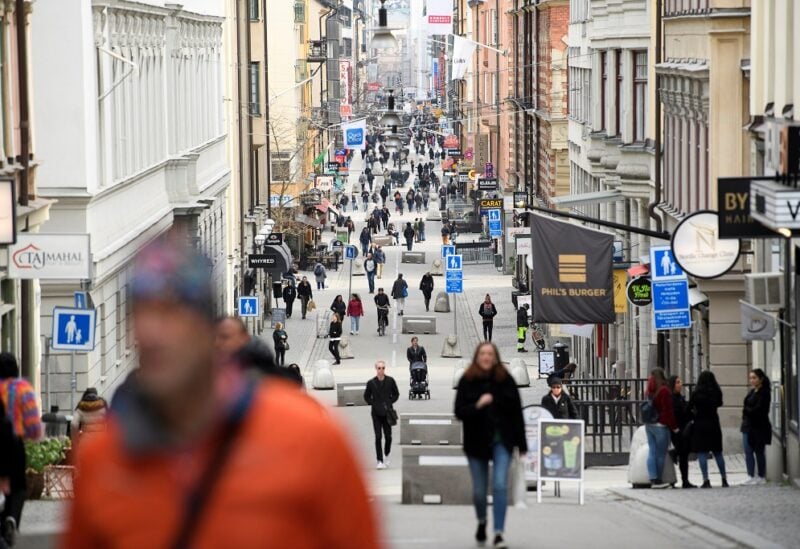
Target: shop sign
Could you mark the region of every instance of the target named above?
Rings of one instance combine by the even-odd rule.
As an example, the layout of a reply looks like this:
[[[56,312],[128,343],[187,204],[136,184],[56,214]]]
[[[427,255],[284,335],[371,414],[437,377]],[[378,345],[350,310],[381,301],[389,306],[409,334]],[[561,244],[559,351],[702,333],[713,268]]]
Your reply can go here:
[[[88,280],[92,278],[90,246],[89,234],[50,234],[18,233],[17,242],[8,248],[8,278],[25,279],[37,279]]]
[[[728,272],[737,262],[740,252],[740,241],[731,239],[721,240],[718,236],[718,213],[710,211],[701,211],[692,214],[682,220],[673,233],[671,246],[673,257],[684,272],[697,278],[706,279],[718,278]]]
[[[649,278],[643,277],[637,277],[630,281],[627,286],[627,298],[630,304],[637,307],[644,307],[650,305],[652,302],[652,286]]]

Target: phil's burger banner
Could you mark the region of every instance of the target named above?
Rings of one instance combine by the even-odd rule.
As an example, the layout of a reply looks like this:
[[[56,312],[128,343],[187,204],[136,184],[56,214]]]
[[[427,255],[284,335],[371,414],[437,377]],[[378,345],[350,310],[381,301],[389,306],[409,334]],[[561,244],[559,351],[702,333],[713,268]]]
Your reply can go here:
[[[531,214],[531,225],[533,280],[533,321],[557,324],[606,324],[615,322],[612,261],[613,257],[613,235],[538,215]]]

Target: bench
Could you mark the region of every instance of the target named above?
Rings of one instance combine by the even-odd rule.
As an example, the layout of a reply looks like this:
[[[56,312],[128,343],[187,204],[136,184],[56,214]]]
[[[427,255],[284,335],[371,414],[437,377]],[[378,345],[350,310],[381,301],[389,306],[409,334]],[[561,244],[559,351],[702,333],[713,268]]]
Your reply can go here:
[[[336,383],[337,397],[337,406],[343,407],[350,406],[368,406],[367,402],[363,399],[363,394],[367,384],[349,383]]]
[[[436,318],[433,316],[402,316],[402,334],[436,334]]]
[[[401,263],[418,264],[425,264],[426,262],[425,258],[426,256],[425,252],[403,251],[401,257]]]
[[[462,442],[462,431],[461,424],[451,413],[402,413],[399,418],[400,428],[400,445],[441,445],[460,446]]]

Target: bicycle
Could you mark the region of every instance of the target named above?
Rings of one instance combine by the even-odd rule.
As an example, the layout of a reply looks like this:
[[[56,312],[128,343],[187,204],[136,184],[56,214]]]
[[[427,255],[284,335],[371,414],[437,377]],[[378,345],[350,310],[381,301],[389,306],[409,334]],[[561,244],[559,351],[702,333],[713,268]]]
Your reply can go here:
[[[546,347],[546,343],[543,335],[540,329],[536,323],[531,323],[530,328],[530,332],[532,340],[539,350],[544,350]]]
[[[388,324],[388,315],[389,307],[387,306],[383,307],[379,306],[377,307],[378,317],[378,332],[380,336],[385,335],[385,331]]]

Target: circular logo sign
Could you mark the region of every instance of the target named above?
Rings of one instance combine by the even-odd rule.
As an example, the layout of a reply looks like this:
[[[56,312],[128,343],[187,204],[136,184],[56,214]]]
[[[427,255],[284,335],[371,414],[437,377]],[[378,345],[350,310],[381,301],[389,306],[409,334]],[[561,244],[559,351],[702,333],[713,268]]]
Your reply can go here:
[[[726,240],[719,239],[718,224],[718,213],[710,211],[699,211],[683,219],[673,233],[671,246],[673,255],[679,266],[688,274],[700,279],[711,279],[721,276],[730,270],[738,260],[740,252],[740,241],[736,239]]]
[[[652,301],[652,288],[650,279],[645,277],[640,277],[632,279],[628,284],[626,293],[628,301],[634,306],[638,307],[642,307],[650,305]]]

